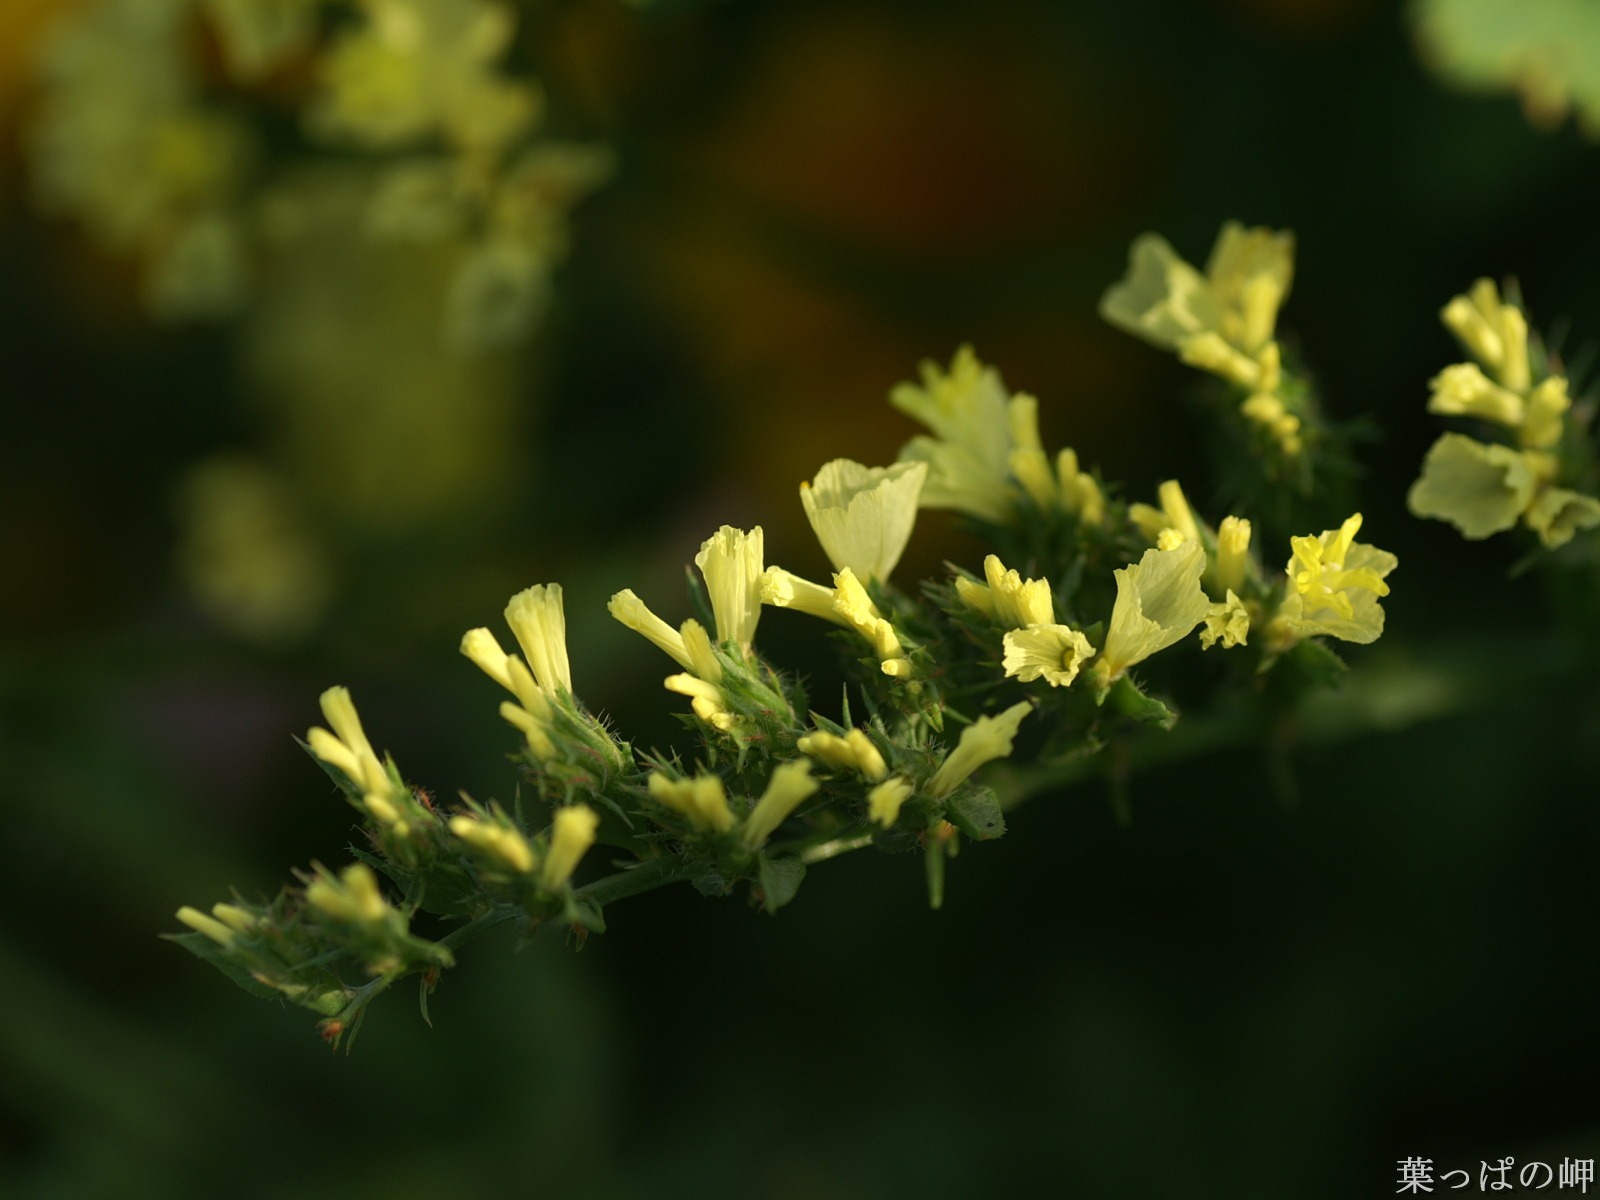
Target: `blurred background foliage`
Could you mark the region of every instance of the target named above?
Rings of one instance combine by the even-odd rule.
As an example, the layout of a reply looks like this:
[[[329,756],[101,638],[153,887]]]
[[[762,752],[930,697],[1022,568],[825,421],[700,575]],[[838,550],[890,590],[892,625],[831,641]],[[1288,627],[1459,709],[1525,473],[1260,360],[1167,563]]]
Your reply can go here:
[[[1562,6],[1321,0],[1134,0],[1124,4],[529,0],[506,53],[542,81],[548,131],[605,152],[535,315],[489,346],[453,344],[443,331],[454,251],[350,235],[340,171],[296,178],[314,212],[229,321],[161,322],[137,261],[40,207],[35,137],[53,96],[39,66],[49,27],[96,0],[6,0],[0,17],[0,707],[0,1195],[37,1197],[388,1196],[959,1196],[1057,1189],[1084,1195],[1329,1196],[1389,1194],[1397,1158],[1558,1160],[1600,1151],[1596,977],[1595,663],[1548,639],[1552,599],[1536,576],[1506,578],[1518,551],[1407,517],[1402,499],[1437,425],[1423,413],[1426,380],[1454,355],[1437,309],[1478,275],[1516,274],[1536,320],[1578,353],[1600,338],[1596,151],[1571,124],[1534,129],[1512,97],[1451,92],[1429,73],[1522,92],[1547,126],[1566,110],[1526,64],[1568,71],[1575,107],[1600,49],[1544,15],[1533,35],[1561,51],[1503,71],[1492,53],[1512,17]],[[676,595],[683,563],[717,523],[764,524],[772,556],[811,576],[823,570],[794,491],[828,457],[888,462],[910,428],[883,400],[890,385],[966,340],[1040,402],[1045,435],[1144,495],[1172,474],[1205,499],[1185,369],[1099,323],[1094,304],[1146,228],[1196,259],[1228,217],[1297,230],[1299,276],[1285,315],[1334,415],[1374,420],[1361,499],[1371,539],[1400,554],[1386,638],[1355,661],[1399,679],[1449,661],[1482,669],[1445,718],[1294,753],[1299,806],[1275,802],[1258,753],[1239,751],[1161,768],[1136,780],[1132,826],[1119,829],[1098,783],[1029,802],[1003,841],[960,857],[941,913],[927,912],[918,867],[857,855],[816,871],[801,902],[774,920],[679,889],[627,904],[577,958],[555,937],[475,945],[432,1000],[432,1031],[398,1000],[379,1008],[352,1057],[328,1055],[300,1012],[260,1005],[156,937],[180,902],[274,891],[287,864],[340,859],[349,816],[293,742],[328,683],[350,684],[376,740],[443,795],[509,796],[511,736],[456,640],[529,582],[565,583],[577,688],[645,746],[674,736],[656,661],[603,612],[614,589]],[[906,561],[907,576],[976,561],[976,546],[929,513]],[[771,657],[805,669],[818,644],[777,617],[761,633]]]

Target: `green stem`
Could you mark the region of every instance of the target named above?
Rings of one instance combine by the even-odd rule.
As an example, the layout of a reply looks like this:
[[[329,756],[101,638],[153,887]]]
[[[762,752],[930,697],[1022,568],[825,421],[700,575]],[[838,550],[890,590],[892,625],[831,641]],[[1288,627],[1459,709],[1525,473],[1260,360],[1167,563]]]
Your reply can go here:
[[[676,856],[664,856],[643,862],[638,866],[606,877],[578,889],[575,894],[578,899],[591,901],[600,906],[677,882],[689,880],[691,872],[687,864]]]

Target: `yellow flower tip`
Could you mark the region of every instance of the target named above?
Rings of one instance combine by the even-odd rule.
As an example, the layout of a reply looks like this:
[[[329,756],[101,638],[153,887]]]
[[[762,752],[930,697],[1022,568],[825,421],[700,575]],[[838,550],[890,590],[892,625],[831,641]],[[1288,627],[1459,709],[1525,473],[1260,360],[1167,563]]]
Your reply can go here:
[[[881,672],[889,677],[902,680],[911,678],[915,672],[914,666],[908,658],[900,657],[881,660],[880,666]]]
[[[725,525],[703,544],[694,561],[704,577],[715,620],[717,637],[720,643],[732,642],[748,653],[752,645],[761,609],[761,579],[764,569],[764,536],[760,525],[747,532]]]
[[[257,918],[248,910],[235,905],[220,902],[213,905],[212,916],[237,934],[249,934],[255,931],[258,925]]]
[[[1077,516],[1081,523],[1092,526],[1099,526],[1104,520],[1104,495],[1093,476],[1081,470],[1075,450],[1067,447],[1058,454],[1056,468],[1058,485],[1063,509]]]
[[[648,778],[647,787],[651,797],[664,806],[684,815],[695,830],[725,833],[734,826],[735,819],[727,800],[721,778],[715,774],[672,780],[653,772]]]
[[[1513,427],[1521,426],[1525,418],[1526,404],[1522,397],[1492,382],[1475,363],[1462,363],[1447,367],[1430,382],[1431,391],[1427,409],[1431,414],[1474,417]]]
[[[1580,531],[1600,527],[1600,499],[1566,489],[1551,487],[1545,489],[1537,496],[1524,515],[1524,521],[1538,536],[1546,549],[1556,549],[1566,544]]]
[[[543,721],[523,707],[509,700],[501,703],[499,711],[502,718],[524,733],[530,750],[537,759],[546,760],[556,757],[555,746]]]
[[[358,757],[377,759],[365,734],[348,688],[340,686],[328,688],[320,697],[320,704],[323,714],[337,737]]]
[[[1052,687],[1071,686],[1081,668],[1097,652],[1084,634],[1068,626],[1055,624],[1036,624],[1023,629],[1012,630],[1005,635],[1003,665],[1007,677],[1015,677],[1024,682],[1033,682],[1042,678]]]
[[[512,597],[505,611],[505,619],[512,630],[539,687],[548,693],[571,692],[572,688],[566,638],[562,588],[558,583],[530,587]]]
[[[694,665],[683,642],[681,634],[652,612],[631,589],[624,589],[613,596],[608,604],[608,612],[622,624],[640,634],[677,661],[687,670],[694,670]]]
[[[1472,356],[1493,374],[1502,385],[1517,393],[1525,392],[1530,385],[1526,318],[1519,308],[1502,300],[1492,279],[1478,279],[1466,295],[1454,297],[1441,312],[1441,319]]]
[[[1201,538],[1198,523],[1178,481],[1169,480],[1162,483],[1158,490],[1160,505],[1168,527],[1175,529],[1184,539],[1200,542]]]
[[[1203,619],[1211,605],[1199,582],[1208,561],[1200,542],[1185,541],[1170,549],[1157,548],[1146,551],[1138,563],[1114,571],[1117,593],[1106,637],[1096,668],[1096,687],[1101,691],[1137,663],[1185,638]]]
[[[533,851],[521,832],[509,826],[464,815],[457,815],[450,820],[449,827],[452,834],[487,858],[518,875],[532,873],[535,863]]]
[[[1203,649],[1208,649],[1220,640],[1224,649],[1246,644],[1250,625],[1250,613],[1234,591],[1229,588],[1224,601],[1213,604],[1208,611],[1200,635],[1200,641]]]
[[[835,609],[835,590],[807,580],[779,567],[769,567],[762,575],[760,585],[762,603],[775,607],[790,608],[840,624],[850,624]]]
[[[996,619],[1003,625],[1015,628],[1036,624],[1050,624],[1054,622],[1053,600],[1048,580],[1023,580],[1016,570],[1007,570],[997,555],[987,555],[984,563],[985,573]]]
[[[599,823],[599,816],[588,806],[578,804],[559,808],[553,818],[548,850],[540,871],[540,885],[547,890],[556,891],[566,886],[580,861],[594,843]]]
[[[470,660],[495,682],[510,692],[514,690],[507,664],[508,657],[491,631],[486,628],[471,629],[463,636],[460,649],[462,654]]]
[[[1213,580],[1216,587],[1223,590],[1242,590],[1249,567],[1249,551],[1252,529],[1249,520],[1230,515],[1223,519],[1217,530],[1217,552],[1213,572]]]
[[[881,615],[860,581],[849,568],[845,568],[834,575],[835,588],[833,605],[836,614],[870,643],[875,654],[883,661],[902,657],[902,648],[892,624]]]
[[[797,748],[804,754],[837,769],[857,771],[870,781],[882,780],[888,769],[874,742],[860,729],[852,729],[842,737],[822,730],[802,736],[797,742]]]
[[[746,818],[743,827],[742,840],[747,848],[753,850],[762,847],[771,835],[796,808],[819,789],[821,783],[810,776],[811,764],[808,759],[802,758],[784,763],[775,768],[763,794]]]
[[[1184,363],[1218,376],[1242,388],[1251,389],[1262,388],[1265,382],[1261,364],[1229,343],[1218,333],[1209,331],[1184,339],[1178,346],[1178,356]]]
[[[226,924],[190,906],[183,906],[178,909],[175,915],[177,920],[221,946],[227,948],[232,946],[236,937],[236,932]]]
[[[1567,379],[1562,376],[1549,376],[1528,394],[1524,420],[1519,436],[1522,445],[1534,450],[1547,450],[1559,444],[1564,433],[1564,417],[1571,404]]]
[[[720,682],[723,674],[721,665],[715,655],[707,631],[697,620],[691,618],[684,621],[680,629],[680,635],[693,672],[702,679],[713,684]]]
[[[966,576],[962,575],[956,578],[954,587],[958,598],[970,608],[986,616],[992,617],[996,615],[995,602],[988,586]]]
[[[1023,701],[994,716],[982,716],[962,731],[958,744],[928,781],[925,789],[930,796],[940,800],[949,795],[979,767],[990,761],[1008,756],[1011,752],[1014,738],[1022,720],[1032,711],[1032,701]]]
[[[370,814],[383,825],[394,827],[401,823],[401,814],[387,794],[377,791],[364,793],[363,803]],[[397,834],[401,831],[396,829]]]
[[[868,814],[871,821],[886,829],[894,826],[904,802],[913,794],[914,789],[910,782],[900,777],[885,779],[868,793]]]
[[[1407,499],[1409,509],[1415,516],[1449,521],[1468,539],[1479,540],[1512,527],[1531,502],[1539,482],[1532,456],[1505,446],[1485,444],[1460,434],[1446,433],[1435,442],[1424,459],[1421,477],[1410,488]]]
[[[385,919],[390,909],[380,890],[375,875],[365,864],[355,863],[346,868],[336,880],[324,870],[307,886],[305,894],[308,904],[335,920],[357,925],[374,925]]]
[[[869,468],[845,458],[826,463],[817,473],[813,484],[801,484],[800,498],[809,523],[835,569],[849,568],[863,580],[886,579],[898,562],[911,535],[928,470],[926,462],[901,462],[888,467]]]
[[[680,673],[666,678],[663,683],[667,690],[690,697],[692,709],[701,720],[724,732],[733,731],[738,719],[726,708],[726,698],[720,687],[695,675]]]
[[[1166,550],[1172,550],[1183,544],[1186,539],[1177,529],[1169,527],[1161,530],[1156,539],[1156,544],[1159,549]]]

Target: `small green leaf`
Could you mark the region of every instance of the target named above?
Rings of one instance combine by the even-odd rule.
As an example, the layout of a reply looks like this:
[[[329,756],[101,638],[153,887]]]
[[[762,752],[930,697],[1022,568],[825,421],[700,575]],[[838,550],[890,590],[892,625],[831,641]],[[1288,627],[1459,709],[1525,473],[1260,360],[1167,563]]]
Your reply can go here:
[[[257,998],[280,1000],[284,997],[282,993],[259,982],[240,964],[234,960],[213,940],[197,932],[178,934],[162,934],[163,938],[181,946],[197,957],[211,964],[243,990]]]
[[[964,834],[976,841],[992,840],[1004,835],[1005,823],[1001,807],[995,794],[989,788],[969,788],[958,793],[946,804],[946,818]]]
[[[806,872],[805,864],[797,857],[770,857],[764,854],[759,857],[759,874],[765,909],[770,914],[791,901],[797,892]]]

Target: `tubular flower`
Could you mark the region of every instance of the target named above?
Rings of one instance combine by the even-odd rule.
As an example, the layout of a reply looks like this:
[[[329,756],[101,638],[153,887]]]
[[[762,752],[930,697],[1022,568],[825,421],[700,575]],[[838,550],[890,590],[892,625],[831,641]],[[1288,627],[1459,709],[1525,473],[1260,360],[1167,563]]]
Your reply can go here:
[[[696,831],[726,833],[735,823],[734,815],[728,804],[725,790],[720,776],[714,774],[674,780],[653,772],[648,779],[648,792],[657,802],[685,816]]]
[[[190,906],[184,905],[174,914],[178,920],[193,930],[202,934],[220,946],[227,948],[232,946],[239,931],[213,916],[205,914]]]
[[[713,651],[708,634],[699,622],[690,618],[677,631],[658,617],[628,588],[612,596],[607,610],[621,623],[641,634],[687,669],[687,673],[673,674],[664,681],[668,690],[691,697],[691,708],[700,719],[726,733],[734,728],[737,719],[726,708],[725,697],[719,685],[722,679],[722,668]]]
[[[927,426],[934,436],[918,435],[901,450],[900,460],[928,463],[928,475],[919,501],[922,507],[956,509],[999,523],[1011,516],[1013,501],[1005,388],[995,370],[980,363],[970,346],[959,348],[947,373],[932,361],[921,364],[922,386],[904,382],[891,390],[891,405]]]
[[[531,873],[535,864],[533,851],[521,833],[507,822],[500,820],[487,820],[467,815],[457,815],[450,820],[449,827],[452,834],[487,859],[515,874],[524,875]]]
[[[1057,482],[1063,508],[1085,524],[1096,527],[1104,520],[1104,495],[1094,476],[1080,470],[1076,451],[1067,447],[1058,453],[1056,468]]]
[[[1206,555],[1199,542],[1183,541],[1172,549],[1148,549],[1137,563],[1114,571],[1117,593],[1104,645],[1093,671],[1097,689],[1101,694],[1130,667],[1185,638],[1204,618],[1211,605],[1199,583],[1206,566]]]
[[[852,569],[846,566],[834,575],[834,588],[830,590],[775,566],[764,573],[760,585],[761,601],[774,606],[792,608],[852,629],[867,641],[880,661],[882,672],[896,678],[908,677],[912,670],[892,623],[885,619]]]
[[[801,483],[800,495],[806,516],[835,569],[849,568],[864,581],[887,578],[902,555],[915,523],[918,501],[929,470],[926,462],[901,462],[889,467],[869,468],[847,459],[836,459],[821,467],[812,483]]]
[[[1014,629],[1005,633],[1003,664],[1006,676],[1019,678],[1022,682],[1032,682],[1042,678],[1053,687],[1068,686],[1075,680],[1083,664],[1097,652],[1084,634],[1068,626],[1056,624],[1035,624],[1023,629]]]
[[[540,885],[547,890],[556,891],[566,886],[581,859],[594,842],[599,820],[598,815],[586,805],[576,804],[557,809],[553,819],[548,849],[540,869]]]
[[[715,620],[718,643],[734,643],[746,654],[750,653],[761,609],[760,579],[763,573],[764,540],[762,528],[758,526],[746,533],[726,524],[702,545],[694,561],[704,577]]]
[[[1031,702],[1023,701],[994,716],[982,716],[962,731],[957,745],[926,784],[924,790],[935,799],[941,799],[949,795],[979,767],[990,761],[1008,756],[1011,752],[1014,738],[1022,720],[1033,710]]]
[[[347,867],[336,880],[323,868],[318,868],[318,875],[306,888],[305,895],[307,903],[334,920],[353,925],[372,927],[383,923],[393,911],[379,889],[375,875],[365,864],[356,863]]]
[[[832,767],[856,771],[870,781],[881,781],[887,773],[887,766],[875,743],[860,729],[852,729],[843,736],[821,731],[803,736],[795,743],[801,752]]]
[[[363,805],[374,818],[403,837],[409,830],[397,806],[398,792],[384,764],[379,761],[365,734],[348,689],[341,687],[328,688],[321,696],[320,703],[325,717],[334,732],[316,726],[308,731],[307,742],[316,757],[341,771],[361,792]]]
[[[532,586],[510,598],[504,616],[527,660],[505,652],[492,632],[484,627],[470,630],[463,636],[460,652],[517,699],[518,704],[502,703],[501,716],[525,733],[531,752],[543,760],[557,753],[548,731],[552,717],[551,698],[572,689],[566,642],[562,588],[557,584]]]
[[[893,826],[905,801],[913,794],[914,788],[910,782],[897,776],[878,783],[868,794],[868,815],[870,820],[886,829]]]
[[[820,783],[811,777],[809,760],[802,758],[784,763],[775,768],[764,792],[744,821],[742,839],[747,848],[753,850],[762,847],[771,835],[796,808],[819,789]]]
[[[1293,556],[1285,569],[1288,577],[1285,597],[1272,622],[1280,634],[1285,631],[1293,638],[1326,635],[1362,644],[1374,641],[1383,632],[1384,612],[1377,601],[1390,590],[1383,580],[1398,565],[1394,554],[1353,541],[1363,521],[1359,513],[1346,520],[1339,530],[1329,530],[1319,536],[1292,537]]]
[[[1408,492],[1407,503],[1413,515],[1447,520],[1468,539],[1481,539],[1512,527],[1531,503],[1540,481],[1537,471],[1538,461],[1530,454],[1497,444],[1485,444],[1458,433],[1445,433],[1434,443],[1423,463],[1422,474]]]
[[[1447,367],[1430,382],[1431,393],[1427,408],[1431,414],[1475,417],[1515,428],[1524,422],[1527,406],[1523,397],[1491,381],[1475,363],[1462,363]]]
[[[1226,591],[1225,601],[1211,604],[1204,619],[1204,625],[1200,634],[1201,647],[1206,650],[1220,640],[1224,649],[1246,644],[1250,625],[1250,612],[1231,588]]]
[[[1528,354],[1528,330],[1525,316],[1518,306],[1503,301],[1493,280],[1480,277],[1466,294],[1453,297],[1441,312],[1441,319],[1471,355],[1492,373],[1502,385],[1514,392],[1525,392],[1531,383]]]
[[[1251,522],[1231,515],[1222,520],[1217,532],[1217,553],[1212,569],[1212,585],[1223,592],[1241,590],[1252,566],[1249,556],[1249,548],[1252,532]]]
[[[505,611],[505,619],[512,630],[539,687],[547,693],[572,692],[572,687],[566,643],[562,588],[558,583],[531,587],[513,596]]]
[[[1012,446],[1008,461],[1011,473],[1038,508],[1048,511],[1063,504],[1062,487],[1044,452],[1038,429],[1037,400],[1032,395],[1018,394],[1008,402],[1007,417]]]

